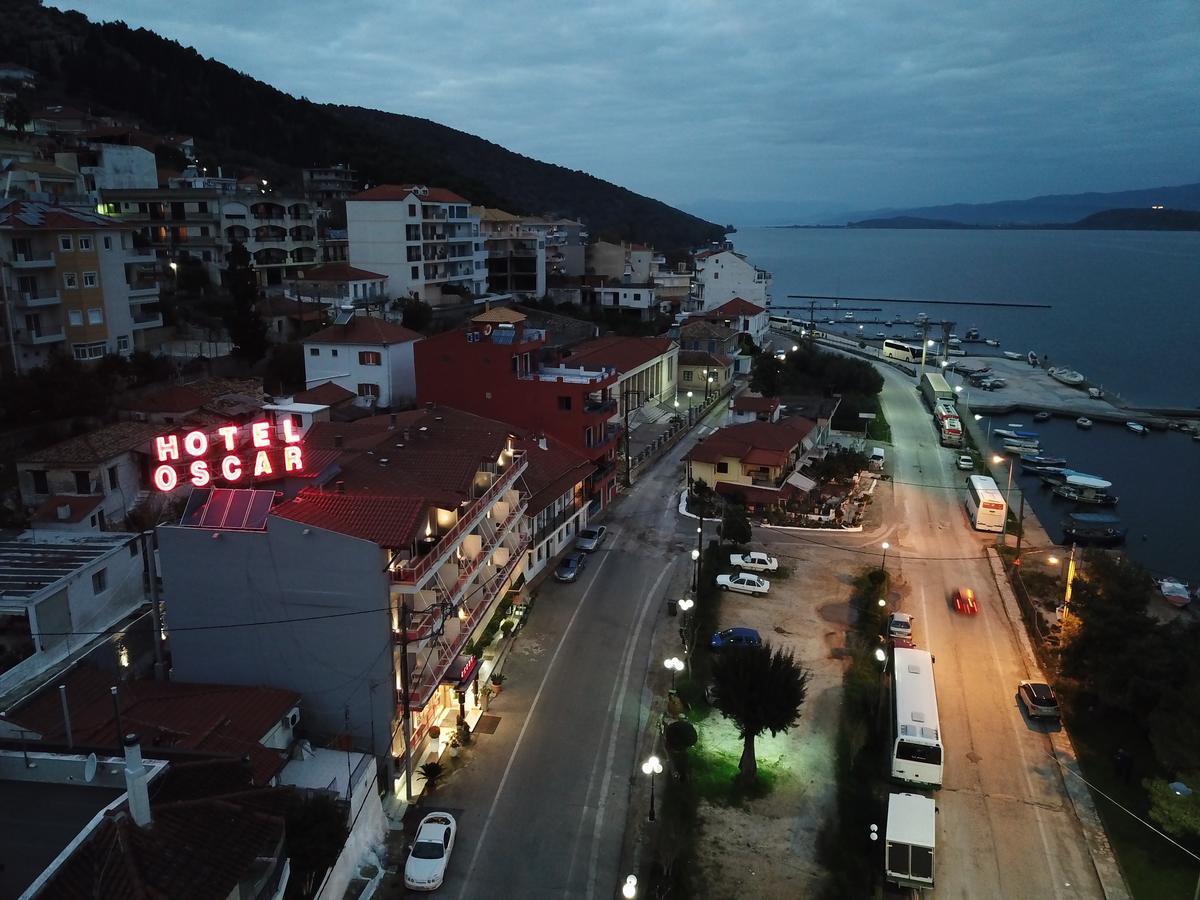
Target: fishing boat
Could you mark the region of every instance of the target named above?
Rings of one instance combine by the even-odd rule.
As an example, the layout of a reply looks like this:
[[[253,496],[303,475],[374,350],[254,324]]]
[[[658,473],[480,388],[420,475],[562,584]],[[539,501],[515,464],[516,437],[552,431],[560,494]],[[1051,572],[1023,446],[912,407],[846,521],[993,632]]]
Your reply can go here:
[[[992,433],[1006,439],[1017,441],[1022,440],[1033,440],[1037,438],[1039,433],[1035,431],[994,428]]]
[[[1034,422],[1043,422],[1048,421],[1052,418],[1052,414],[1047,411],[1038,411],[1033,417]]]
[[[1157,582],[1161,593],[1166,601],[1177,608],[1187,607],[1191,600],[1191,595],[1186,584],[1174,578],[1163,578]]]
[[[1010,455],[1021,456],[1040,453],[1041,448],[1037,441],[1017,441],[1007,440],[1003,442],[1003,449],[1006,454]]]
[[[1118,501],[1117,497],[1108,493],[1111,483],[1104,479],[1086,475],[1074,474],[1067,476],[1065,483],[1057,485],[1052,489],[1056,495],[1075,502],[1103,506],[1115,505]]]
[[[1024,455],[1020,457],[1022,469],[1028,471],[1036,471],[1040,469],[1057,469],[1064,468],[1067,462],[1065,458],[1045,455]]]
[[[1115,546],[1125,542],[1128,530],[1117,516],[1107,513],[1072,513],[1065,517],[1061,523],[1065,543],[1070,543],[1100,546]]]
[[[980,331],[976,328],[969,328],[965,334],[965,340],[975,342],[979,341],[980,337]]]
[[[1065,484],[1068,477],[1075,476],[1082,476],[1092,478],[1097,478],[1099,477],[1068,468],[1064,467],[1056,470],[1049,470],[1037,474],[1043,482],[1050,486]]]
[[[1016,360],[1020,360],[1023,358],[1021,354],[1017,352],[1013,351],[1006,351],[1008,350],[1002,352],[1002,355],[1009,359]]]
[[[1000,347],[1000,341],[996,339],[985,339],[984,342],[987,346],[996,347]]]
[[[1084,416],[1076,418],[1076,424],[1078,428],[1085,430],[1091,429],[1093,426],[1092,420]]]
[[[1051,367],[1046,372],[1053,378],[1061,383],[1071,386],[1080,386],[1084,381],[1084,377],[1080,372],[1062,367]]]
[[[1145,435],[1148,433],[1149,429],[1144,425],[1135,421],[1127,421],[1124,426],[1130,431],[1136,434]]]

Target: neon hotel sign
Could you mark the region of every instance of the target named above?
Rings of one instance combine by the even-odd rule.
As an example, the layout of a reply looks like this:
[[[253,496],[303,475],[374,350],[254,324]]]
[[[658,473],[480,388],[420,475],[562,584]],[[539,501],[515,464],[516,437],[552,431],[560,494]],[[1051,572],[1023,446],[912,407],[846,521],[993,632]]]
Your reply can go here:
[[[218,428],[213,436],[199,430],[157,437],[154,443],[154,450],[158,463],[153,472],[153,482],[158,491],[169,492],[179,486],[181,477],[187,477],[193,486],[199,488],[208,487],[216,478],[233,485],[243,481],[301,471],[305,468],[300,438],[289,418],[282,421],[282,445],[278,442],[271,422],[257,422],[245,427],[230,425]]]

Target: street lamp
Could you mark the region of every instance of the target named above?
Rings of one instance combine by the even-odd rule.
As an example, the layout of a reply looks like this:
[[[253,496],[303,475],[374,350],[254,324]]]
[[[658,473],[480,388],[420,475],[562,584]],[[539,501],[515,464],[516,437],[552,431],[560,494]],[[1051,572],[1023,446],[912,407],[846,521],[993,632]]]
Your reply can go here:
[[[701,554],[699,549],[692,549],[691,554],[694,566],[693,592],[698,595],[699,571],[700,558]]]
[[[684,669],[684,662],[677,657],[672,657],[664,660],[664,666],[671,671],[671,692],[673,693],[675,689],[675,673]]]
[[[799,348],[798,345],[793,344],[795,345],[792,345],[791,350],[793,352],[797,352]]]
[[[886,572],[886,561],[887,551],[889,550],[890,546],[889,542],[886,541],[882,543],[882,549],[883,553],[881,567]]]
[[[631,875],[627,876],[621,888],[622,897],[628,900],[633,900],[637,894],[637,887],[638,881],[636,875]]]
[[[655,809],[655,803],[654,780],[655,775],[662,773],[663,769],[661,762],[657,756],[651,755],[641,766],[643,773],[649,775],[651,780],[651,785],[650,804],[648,817],[648,821],[654,822],[656,818]]]
[[[980,414],[974,414],[974,420],[978,422],[987,417],[988,422],[986,430],[986,434],[985,443],[990,443],[991,416],[984,416]]]
[[[1010,457],[1008,460],[1008,477],[1005,495],[1005,514],[1003,522],[1002,531],[999,542],[1006,545],[1007,527],[1008,516],[1011,508],[1010,497],[1012,484],[1013,466],[1014,460]],[[992,456],[992,462],[997,465],[1001,464],[1005,461],[1004,457],[997,454]]]
[[[690,610],[694,607],[695,600],[686,597],[679,600],[677,605],[682,614],[682,624],[680,629],[681,641],[684,651],[687,656],[687,663],[690,668],[690,648],[689,644],[691,635],[690,628]]]

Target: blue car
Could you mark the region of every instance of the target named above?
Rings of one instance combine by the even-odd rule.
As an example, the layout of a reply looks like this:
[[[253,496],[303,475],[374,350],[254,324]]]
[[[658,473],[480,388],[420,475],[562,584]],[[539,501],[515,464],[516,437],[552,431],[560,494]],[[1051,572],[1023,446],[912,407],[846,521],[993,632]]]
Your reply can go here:
[[[753,629],[742,627],[734,627],[713,634],[709,643],[710,650],[717,651],[728,648],[755,646],[762,646],[762,640],[758,632]]]
[[[561,582],[574,582],[586,565],[586,556],[582,553],[570,553],[561,560],[554,573],[554,578]]]

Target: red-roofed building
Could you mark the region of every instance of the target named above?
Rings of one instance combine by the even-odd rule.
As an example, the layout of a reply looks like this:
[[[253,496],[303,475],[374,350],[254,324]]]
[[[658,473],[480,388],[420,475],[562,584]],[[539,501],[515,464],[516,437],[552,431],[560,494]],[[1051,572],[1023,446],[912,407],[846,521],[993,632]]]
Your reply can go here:
[[[753,359],[747,341],[760,350],[770,349],[771,341],[768,310],[764,307],[750,302],[738,296],[721,305],[690,317],[688,322],[704,321],[722,326],[735,334],[739,344],[739,351],[735,357],[737,373],[748,373]]]
[[[298,271],[288,286],[291,294],[318,302],[331,304],[337,306],[344,302],[365,301],[382,302],[387,293],[387,276],[358,268],[344,261],[316,264]]]
[[[548,337],[544,330],[527,327],[525,315],[514,310],[499,307],[476,315],[466,327],[431,336],[415,345],[418,402],[437,402],[509,422],[538,434],[551,435],[593,463],[595,467],[587,482],[588,499],[605,506],[616,493],[616,463],[621,425],[618,402],[612,389],[618,382],[619,372],[610,365],[574,356],[553,367],[540,363]]]
[[[479,217],[471,213],[469,201],[446,189],[417,185],[381,185],[351,196],[346,202],[350,265],[386,278],[389,294],[394,298],[417,297],[433,305],[448,305],[487,294],[486,252],[481,238]]]
[[[526,436],[516,445],[526,453],[528,468],[523,479],[525,487],[531,494],[526,513],[530,524],[531,538],[525,569],[527,577],[532,577],[544,569],[560,553],[572,545],[580,529],[586,527],[589,519],[588,482],[597,467],[587,457],[551,436],[534,437]]]
[[[802,456],[811,446],[810,435],[816,426],[816,422],[796,416],[774,422],[756,421],[724,427],[698,442],[684,457],[687,466],[689,484],[700,479],[721,493],[729,494],[741,492],[745,494],[752,489],[761,489],[753,494],[760,499],[754,502],[758,506],[763,501],[783,502],[797,492],[806,492],[812,484],[795,470]]]
[[[770,288],[772,277],[770,273],[750,263],[744,255],[733,251],[730,245],[725,248],[699,254],[694,258],[696,269],[694,292],[700,303],[700,310],[713,310],[736,298],[744,299],[765,309],[771,304]]]
[[[96,495],[79,496],[75,495],[54,495],[37,508],[31,517],[31,523],[34,529],[41,527],[50,528],[56,531],[101,531],[106,521],[102,509],[103,497]]]
[[[304,339],[306,387],[331,382],[354,393],[365,408],[388,408],[414,399],[417,392],[413,345],[422,340],[422,334],[396,324],[349,309],[338,311],[335,323]]]
[[[187,681],[263,683],[289,687],[302,695],[311,734],[368,748],[391,769],[396,758],[410,771],[443,748],[429,734],[434,724],[447,736],[461,717],[472,723],[479,714],[479,668],[465,649],[487,626],[511,590],[521,587],[530,539],[527,527],[527,456],[511,426],[451,408],[437,406],[348,422],[316,422],[303,438],[303,453],[320,471],[292,498],[279,500],[257,520],[225,525],[225,512],[240,504],[246,491],[195,491],[181,525],[158,528],[163,581],[171,584],[172,650],[175,676]],[[213,623],[291,621],[287,629],[207,628]],[[349,672],[363,690],[341,690]]]
[[[781,412],[781,405],[778,397],[768,397],[749,391],[744,391],[730,402],[730,413],[727,424],[732,425],[755,421],[766,422],[778,422]]]
[[[563,361],[564,365],[599,365],[615,369],[619,374],[618,391],[618,413],[623,416],[627,402],[632,409],[648,404],[674,402],[678,389],[678,344],[670,338],[605,336],[574,346]]]

